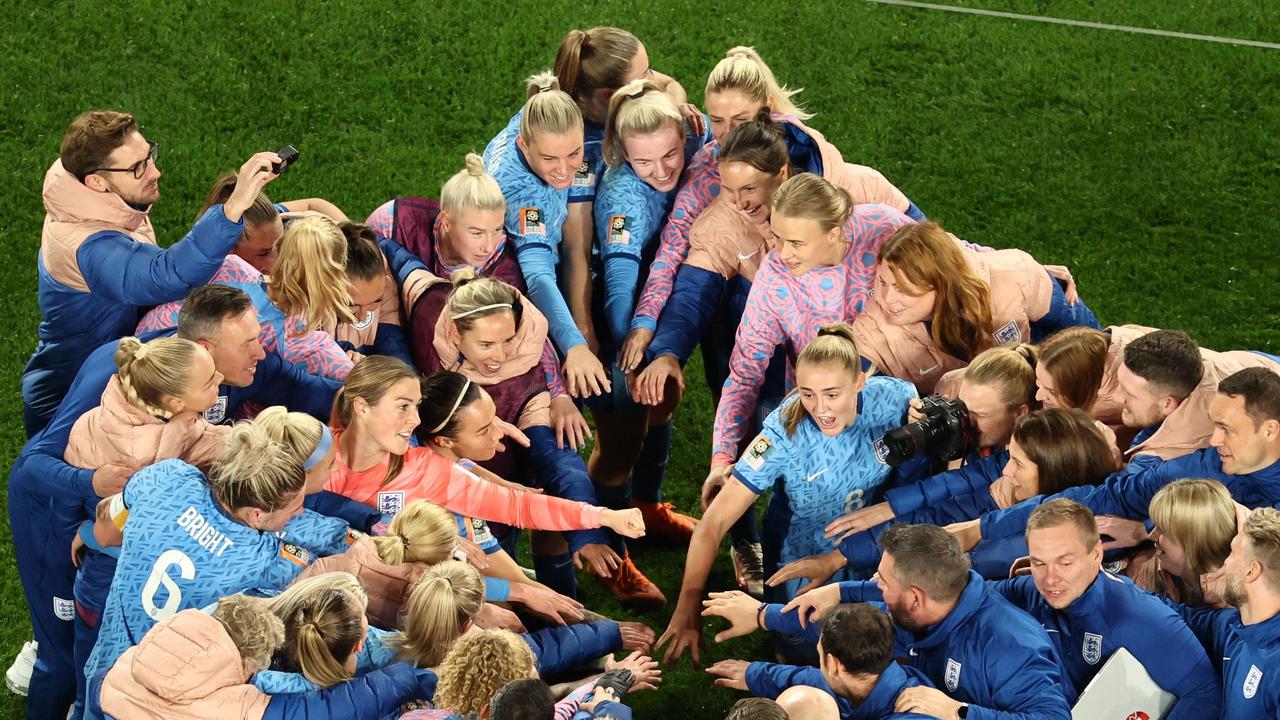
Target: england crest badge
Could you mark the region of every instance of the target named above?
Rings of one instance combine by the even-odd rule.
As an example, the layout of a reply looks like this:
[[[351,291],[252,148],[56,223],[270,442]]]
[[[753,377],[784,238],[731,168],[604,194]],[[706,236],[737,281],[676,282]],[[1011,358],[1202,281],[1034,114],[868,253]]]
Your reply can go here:
[[[1083,637],[1083,644],[1082,651],[1085,662],[1091,665],[1096,665],[1102,659],[1102,653],[1103,637],[1098,634],[1086,632]]]
[[[226,419],[228,402],[228,396],[220,395],[215,403],[204,412],[203,416],[206,421],[213,425],[219,425]]]
[[[1242,690],[1244,699],[1251,699],[1255,696],[1260,684],[1262,677],[1262,671],[1255,665],[1251,665],[1250,669],[1245,679]]]
[[[1020,330],[1016,322],[1011,320],[992,334],[997,343],[1001,345],[1018,343],[1022,341]]]
[[[382,515],[391,517],[395,515],[404,508],[405,500],[405,493],[402,491],[385,491],[378,493],[377,499],[378,505],[378,510]]]
[[[960,675],[962,667],[962,664],[951,658],[948,658],[944,678],[947,689],[952,692],[956,691],[959,684]]]

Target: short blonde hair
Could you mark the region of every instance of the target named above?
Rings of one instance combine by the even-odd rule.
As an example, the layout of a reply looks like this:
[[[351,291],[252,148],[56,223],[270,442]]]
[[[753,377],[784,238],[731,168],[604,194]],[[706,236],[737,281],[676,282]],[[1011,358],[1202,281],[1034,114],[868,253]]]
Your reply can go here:
[[[469,634],[458,640],[448,652],[439,671],[439,681],[434,698],[435,704],[463,717],[474,717],[487,705],[498,690],[509,682],[530,677],[535,668],[531,649],[523,640],[508,630],[488,629]]]
[[[367,595],[354,576],[343,571],[316,575],[294,583],[268,602],[272,611],[284,624],[283,669],[301,673],[306,679],[322,688],[335,685],[352,678],[345,664],[364,637],[364,618],[368,602]]]
[[[270,439],[283,445],[292,455],[295,460],[300,466],[309,458],[319,445],[324,429],[323,423],[309,414],[300,412],[292,412],[283,406],[271,406],[261,411],[253,421]]]
[[[535,139],[540,134],[558,135],[576,131],[581,132],[583,127],[583,121],[580,109],[570,96],[559,89],[559,84],[554,75],[547,70],[527,79],[527,98],[523,111],[520,124],[520,135],[527,140]]]
[[[192,341],[176,337],[156,338],[144,344],[137,337],[124,337],[119,342],[119,347],[114,356],[118,376],[126,398],[130,403],[152,415],[164,418],[171,418],[174,413],[161,406],[165,396],[182,396],[190,379],[194,358],[201,347]]]
[[[861,360],[852,326],[844,322],[825,325],[820,328],[816,337],[803,348],[795,363],[797,367],[801,364],[833,364],[850,373],[855,382],[862,376]],[[800,422],[807,416],[807,412],[799,401],[791,403],[782,410],[781,421],[789,436],[793,435]]]
[[[467,153],[464,162],[464,168],[453,175],[445,182],[441,190],[440,199],[441,208],[450,215],[456,214],[470,209],[489,210],[505,210],[506,205],[502,190],[497,182],[485,169],[482,157],[475,153]]]
[[[603,152],[606,163],[614,168],[627,162],[623,138],[635,134],[647,134],[656,132],[666,126],[674,126],[683,138],[684,120],[674,100],[655,81],[648,79],[638,79],[620,88],[611,96],[605,126]]]
[[[1245,522],[1243,531],[1251,545],[1253,558],[1259,562],[1266,571],[1267,583],[1272,591],[1280,591],[1280,510],[1269,507],[1261,507],[1252,511]]]
[[[285,315],[302,317],[305,331],[316,330],[339,321],[354,322],[350,307],[349,283],[346,273],[348,242],[344,232],[331,220],[322,216],[309,216],[291,222],[277,243],[277,259],[273,265],[267,288],[268,297]]]
[[[305,474],[298,460],[286,446],[271,439],[263,429],[250,422],[240,422],[231,429],[224,451],[209,475],[209,486],[214,496],[222,505],[231,510],[249,507],[269,512],[282,508],[304,488]]]
[[[1095,518],[1091,510],[1082,504],[1066,498],[1057,498],[1044,503],[1035,508],[1028,520],[1024,532],[1029,536],[1033,530],[1046,529],[1068,524],[1074,526],[1082,543],[1087,550],[1091,550],[1099,544],[1100,537]]]
[[[428,569],[413,585],[404,609],[403,630],[398,640],[400,658],[412,661],[420,667],[432,667],[438,665],[465,627],[480,610],[484,602],[484,585],[478,570],[457,560],[448,560]]]
[[[763,106],[772,101],[773,110],[780,114],[791,116],[803,121],[814,116],[795,103],[793,99],[802,89],[791,89],[779,84],[772,71],[753,47],[737,46],[730,49],[711,71],[706,84],[705,95],[735,89]]]
[[[1149,507],[1149,517],[1161,533],[1168,535],[1182,547],[1186,568],[1197,576],[1213,571],[1221,567],[1230,553],[1231,543],[1237,532],[1236,508],[1230,493],[1220,481],[1206,479],[1182,479],[1174,482],[1160,489],[1151,500]]]
[[[239,651],[242,661],[259,668],[267,667],[276,651],[284,641],[284,628],[280,619],[271,613],[265,600],[246,596],[241,593],[221,598],[211,614],[223,627]]]
[[[458,542],[458,527],[453,515],[442,507],[427,500],[419,499],[409,503],[395,515],[385,535],[372,537],[380,558],[389,565],[399,565],[409,562],[435,565],[449,559]]]

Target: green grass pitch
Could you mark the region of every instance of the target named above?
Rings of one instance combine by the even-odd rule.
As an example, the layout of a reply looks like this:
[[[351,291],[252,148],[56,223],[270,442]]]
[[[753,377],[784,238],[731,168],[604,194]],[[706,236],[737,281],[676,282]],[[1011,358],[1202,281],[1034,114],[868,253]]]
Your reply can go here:
[[[816,115],[812,122],[852,160],[878,168],[930,215],[963,238],[992,246],[1024,248],[1043,261],[1069,265],[1103,323],[1133,322],[1187,330],[1205,346],[1280,352],[1277,252],[1280,248],[1280,51],[893,7],[852,0],[802,3],[667,0],[596,3],[279,3],[161,2],[92,3],[76,0],[58,3],[7,2],[0,31],[3,120],[0,124],[0,249],[3,253],[0,365],[9,391],[0,396],[0,453],[6,470],[23,443],[18,379],[33,345],[38,316],[35,260],[43,215],[38,188],[69,121],[84,109],[110,107],[135,112],[149,138],[161,143],[162,198],[152,214],[163,245],[182,236],[214,175],[236,168],[252,152],[295,143],[302,162],[269,189],[274,200],[323,195],[358,218],[396,194],[434,195],[468,150],[480,150],[522,103],[522,78],[549,65],[565,30],[601,24],[625,26],[645,41],[654,67],[678,78],[699,102],[708,71],[732,44],[753,44]],[[1141,0],[949,0],[966,6],[1257,40],[1280,41],[1280,10],[1261,0],[1145,2]],[[691,390],[678,414],[667,496],[693,509],[707,460],[712,409],[698,368],[690,367]],[[687,718],[719,718],[736,697],[684,663],[668,670],[662,690],[633,697],[639,718],[675,707]],[[30,634],[6,527],[0,547],[0,669]],[[652,543],[638,551],[641,564],[674,600],[684,551]],[[767,656],[767,640],[755,638],[709,649],[703,660]],[[619,611],[596,584],[586,579],[583,599],[605,613]],[[709,584],[727,588],[733,577],[723,558]],[[0,716],[20,717],[20,698],[3,695]],[[661,632],[668,614],[660,612],[641,617]]]

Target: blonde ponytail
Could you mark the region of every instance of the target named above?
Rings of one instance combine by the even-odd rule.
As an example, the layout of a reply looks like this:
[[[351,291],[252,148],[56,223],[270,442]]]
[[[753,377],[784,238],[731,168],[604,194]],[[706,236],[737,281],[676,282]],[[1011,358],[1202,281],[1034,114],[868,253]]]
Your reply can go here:
[[[709,75],[705,92],[708,95],[729,90],[736,90],[763,106],[771,104],[774,112],[784,115],[789,115],[803,121],[810,119],[813,115],[794,102],[793,98],[803,89],[790,89],[779,84],[772,71],[753,47],[738,46],[729,50]]]
[[[291,222],[277,244],[278,252],[267,287],[268,298],[286,315],[302,317],[305,332],[315,330],[341,321],[354,322],[346,270],[348,245],[346,236],[333,221],[321,216],[311,216]]]
[[[201,348],[192,341],[176,337],[156,338],[145,344],[135,337],[121,338],[114,358],[122,390],[130,403],[152,415],[168,419],[174,414],[162,406],[165,396],[181,397],[185,393],[190,377],[195,356]]]
[[[240,422],[233,427],[223,452],[209,476],[209,486],[216,500],[227,509],[233,511],[243,508],[255,508],[268,513],[282,508],[302,491],[305,483],[305,473],[295,456],[281,443],[273,441],[263,429],[250,422]]]
[[[426,500],[414,500],[394,516],[386,535],[372,538],[379,556],[386,564],[396,566],[409,562],[436,565],[449,559],[457,543],[457,526],[452,514],[440,506]]]
[[[850,374],[855,382],[862,376],[861,358],[852,326],[847,323],[841,322],[822,326],[814,339],[804,346],[795,363],[797,368],[802,364],[833,364]],[[800,422],[808,415],[801,402],[793,402],[783,409],[781,417],[783,425],[789,436],[793,435]]]
[[[363,618],[367,610],[367,595],[355,577],[348,573],[334,572],[317,575],[294,583],[278,596],[268,601],[271,611],[284,622],[285,630],[282,652],[283,670],[302,673],[306,679],[324,689],[352,678],[345,664],[364,637]]]
[[[1036,347],[1025,342],[1016,345],[992,347],[978,354],[965,369],[964,382],[991,387],[996,390],[1002,404],[1012,411],[1025,404],[1032,410],[1037,409],[1039,405],[1035,398],[1037,388],[1035,380],[1036,356]]]
[[[578,106],[569,95],[560,90],[555,75],[548,71],[544,71],[527,79],[527,100],[524,106],[520,124],[520,134],[527,142],[542,134],[558,135],[582,130],[583,124],[582,114]]]
[[[261,411],[252,422],[261,429],[268,438],[283,445],[291,454],[299,465],[303,464],[317,448],[324,433],[323,423],[312,416],[301,412],[292,412],[282,406],[271,406]]]
[[[413,586],[404,609],[403,631],[399,639],[399,658],[413,662],[420,667],[433,667],[439,665],[468,622],[478,613],[484,601],[484,586],[478,570],[460,561],[449,560],[427,570]]]
[[[675,126],[683,138],[684,121],[679,109],[673,99],[651,79],[640,79],[631,82],[618,89],[610,98],[606,121],[603,147],[605,162],[614,168],[626,162],[626,154],[623,144],[624,137],[634,134],[641,135],[656,132],[666,126]]]

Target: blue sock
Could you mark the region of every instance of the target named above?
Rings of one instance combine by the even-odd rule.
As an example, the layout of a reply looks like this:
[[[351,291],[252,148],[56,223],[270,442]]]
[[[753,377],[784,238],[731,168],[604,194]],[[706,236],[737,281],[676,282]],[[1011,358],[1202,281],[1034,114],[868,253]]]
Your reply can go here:
[[[569,552],[564,554],[544,556],[540,555],[532,555],[534,568],[539,582],[564,595],[576,599],[576,570]]]
[[[630,508],[631,487],[629,482],[618,486],[595,485],[597,501],[602,507],[618,510]],[[609,532],[610,539],[609,544],[612,549],[621,556],[626,550],[626,545],[624,539],[615,533]]]
[[[672,426],[671,421],[660,425],[650,427],[631,476],[634,500],[656,503],[661,501],[661,488],[668,460],[671,443]]]

